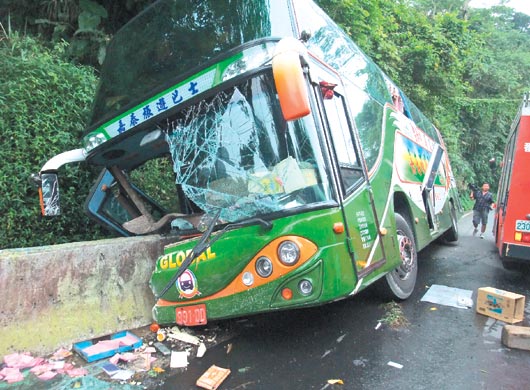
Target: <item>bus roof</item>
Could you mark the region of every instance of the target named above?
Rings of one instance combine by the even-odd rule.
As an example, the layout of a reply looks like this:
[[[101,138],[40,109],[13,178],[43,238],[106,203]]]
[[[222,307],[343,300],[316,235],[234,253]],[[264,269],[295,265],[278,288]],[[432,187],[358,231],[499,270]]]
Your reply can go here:
[[[153,96],[202,68],[214,58],[242,44],[262,38],[273,37],[280,38],[293,35],[293,26],[288,1],[274,0],[204,0],[199,2],[195,0],[159,0],[128,23],[115,35],[108,47],[94,104],[89,131],[123,112]]]

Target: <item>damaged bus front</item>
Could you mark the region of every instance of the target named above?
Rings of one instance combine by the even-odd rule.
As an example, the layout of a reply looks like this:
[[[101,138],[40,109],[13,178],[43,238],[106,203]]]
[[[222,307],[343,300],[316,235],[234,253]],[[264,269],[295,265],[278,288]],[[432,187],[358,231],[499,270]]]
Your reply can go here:
[[[416,251],[437,238],[457,239],[453,182],[447,156],[437,130],[421,115],[421,125],[408,113],[417,110],[396,87],[313,2],[301,0],[206,0],[159,0],[119,31],[108,47],[89,131],[82,148],[55,156],[40,171],[43,213],[50,216],[59,212],[57,171],[65,162],[84,161],[104,168],[86,200],[86,212],[96,221],[125,236],[154,233],[168,234],[175,238],[158,260],[150,282],[155,297],[154,318],[157,322],[199,326],[209,320],[325,303],[352,295],[379,279],[393,296],[405,300],[413,291],[417,272]],[[416,153],[416,166],[402,159],[409,148]],[[342,76],[342,66],[350,70]]]

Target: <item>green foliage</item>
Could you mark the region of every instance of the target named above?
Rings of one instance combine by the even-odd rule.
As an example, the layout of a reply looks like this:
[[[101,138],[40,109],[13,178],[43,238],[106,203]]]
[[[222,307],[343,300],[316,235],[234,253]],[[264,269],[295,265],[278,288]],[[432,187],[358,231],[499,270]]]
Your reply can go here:
[[[57,45],[52,50],[47,49],[36,39],[11,34],[9,38],[5,37],[0,44],[0,104],[3,108],[0,112],[0,138],[2,146],[0,150],[0,194],[0,248],[25,247],[92,239],[102,237],[100,229],[90,222],[83,212],[82,205],[95,176],[93,171],[85,166],[70,165],[61,170],[60,187],[63,194],[63,215],[53,220],[41,218],[37,190],[27,180],[32,172],[37,172],[48,159],[61,152],[79,147],[79,141],[87,119],[96,84],[96,78],[92,69],[88,67],[76,66],[64,61],[66,45]]]
[[[69,43],[67,50],[68,56],[83,64],[88,64],[98,67],[102,64],[105,54],[105,48],[113,34],[124,24],[155,0],[15,0],[4,0],[4,5],[0,6],[0,16],[7,15],[14,30],[40,35],[47,41],[54,43],[65,41]],[[6,26],[7,18],[1,21]]]
[[[458,184],[463,193],[467,193],[466,184],[489,181],[495,191],[500,172],[487,166],[490,158],[501,160],[508,130],[516,112],[523,93],[529,88],[530,72],[530,16],[519,13],[510,8],[501,6],[490,9],[469,9],[467,0],[321,0],[317,1],[330,16],[338,22],[353,38],[404,91],[439,129],[444,137]]]

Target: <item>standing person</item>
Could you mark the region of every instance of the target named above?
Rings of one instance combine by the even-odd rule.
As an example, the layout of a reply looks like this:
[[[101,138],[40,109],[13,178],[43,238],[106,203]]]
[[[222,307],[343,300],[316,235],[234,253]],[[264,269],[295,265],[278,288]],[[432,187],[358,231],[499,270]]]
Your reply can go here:
[[[480,238],[484,238],[484,232],[485,232],[488,219],[488,214],[490,210],[491,205],[494,203],[493,199],[493,195],[489,191],[489,183],[484,183],[481,190],[475,190],[470,193],[470,198],[476,201],[473,208],[473,224],[474,228],[473,235],[475,235],[478,231],[478,224],[481,223],[481,231]]]

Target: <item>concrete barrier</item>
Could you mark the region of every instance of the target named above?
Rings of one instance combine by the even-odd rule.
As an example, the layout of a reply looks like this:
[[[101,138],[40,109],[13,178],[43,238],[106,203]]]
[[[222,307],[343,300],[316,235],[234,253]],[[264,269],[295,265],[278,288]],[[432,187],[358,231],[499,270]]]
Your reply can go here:
[[[59,346],[110,334],[116,331],[144,326],[151,322],[151,309],[154,303],[154,298],[148,284],[156,260],[163,250],[163,246],[171,242],[170,238],[154,235],[141,237],[121,238],[31,248],[0,250],[0,356],[15,351],[28,351],[41,354],[51,352]]]

